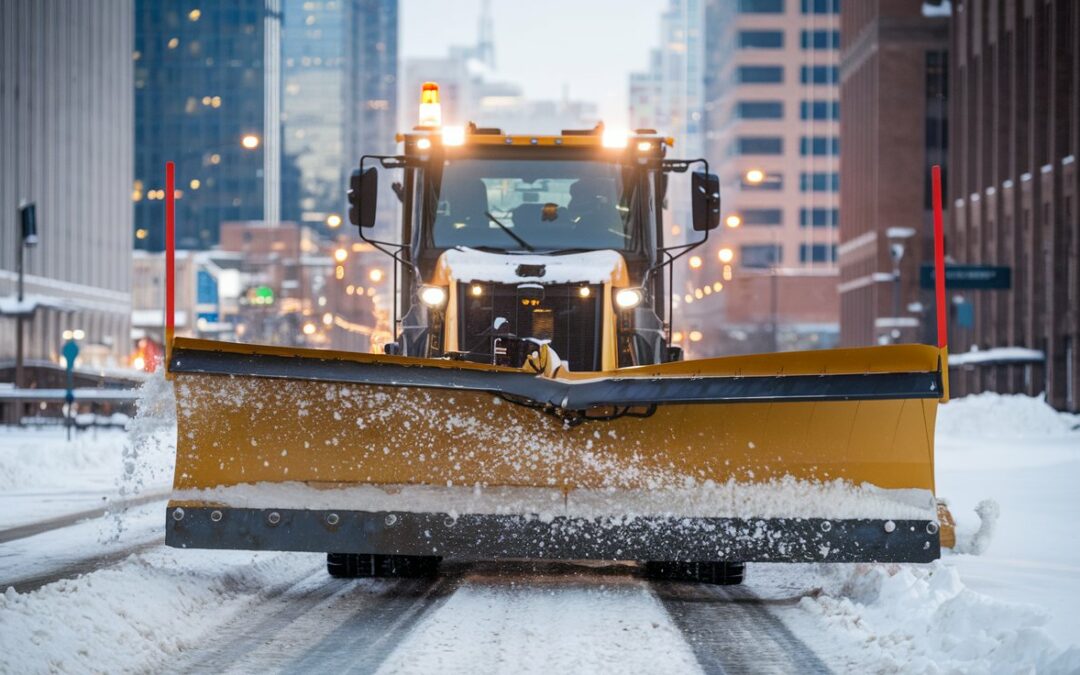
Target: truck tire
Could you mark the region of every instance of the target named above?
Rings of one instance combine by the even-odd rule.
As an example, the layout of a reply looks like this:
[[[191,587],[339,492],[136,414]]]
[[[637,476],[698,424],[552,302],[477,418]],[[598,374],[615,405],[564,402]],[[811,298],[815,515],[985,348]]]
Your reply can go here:
[[[327,553],[327,570],[330,576],[337,578],[369,578],[378,577],[401,578],[427,577],[436,575],[441,557],[369,554]]]
[[[644,565],[645,574],[648,578],[675,581],[686,581],[719,585],[737,585],[743,583],[745,571],[745,563],[739,562],[715,561],[697,561],[693,562],[673,561],[647,561]]]

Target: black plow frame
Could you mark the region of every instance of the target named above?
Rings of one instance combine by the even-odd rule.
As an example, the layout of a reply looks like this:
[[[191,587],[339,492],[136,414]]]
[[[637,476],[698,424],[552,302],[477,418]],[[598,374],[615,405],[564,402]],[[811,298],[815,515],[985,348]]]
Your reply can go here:
[[[218,352],[180,347],[173,350],[169,366],[170,372],[294,379],[386,386],[480,391],[562,411],[582,411],[602,407],[643,407],[672,404],[762,402],[812,402],[862,400],[940,399],[943,385],[939,371],[842,374],[736,376],[605,377],[587,380],[559,380],[523,372],[489,371],[448,366],[408,365],[384,361],[369,363],[341,359]]]
[[[929,562],[941,556],[937,522],[930,520],[783,518],[754,519],[701,517],[687,518],[658,516],[619,518],[585,518],[476,514],[452,516],[445,513],[385,512],[238,508],[170,505],[167,514],[166,545],[182,548],[296,551],[440,556],[459,559],[563,559],[782,562]]]

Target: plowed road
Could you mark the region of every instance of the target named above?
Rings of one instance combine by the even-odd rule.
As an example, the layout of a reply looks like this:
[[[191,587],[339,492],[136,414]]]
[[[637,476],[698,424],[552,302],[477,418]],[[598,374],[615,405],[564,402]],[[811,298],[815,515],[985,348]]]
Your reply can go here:
[[[444,562],[436,579],[335,579],[328,576],[318,556],[306,556],[290,567],[289,578],[274,578],[269,587],[239,590],[252,601],[220,625],[191,626],[193,636],[166,665],[168,672],[291,673],[451,672],[479,673],[562,672],[735,673],[829,672],[829,668],[777,618],[771,608],[796,603],[799,597],[761,599],[748,588],[648,581],[634,564]],[[82,548],[84,555],[58,556],[43,566],[15,566],[0,575],[0,588],[11,586],[24,593],[63,579],[117,566],[133,552],[151,560],[163,553],[158,526],[149,524],[115,546]],[[57,528],[18,540],[29,545],[35,536],[71,540],[65,532],[93,526],[56,520]],[[214,561],[215,551],[177,551],[174,565],[197,561],[204,567]],[[160,515],[160,502],[142,508]],[[235,568],[221,578],[237,579]]]

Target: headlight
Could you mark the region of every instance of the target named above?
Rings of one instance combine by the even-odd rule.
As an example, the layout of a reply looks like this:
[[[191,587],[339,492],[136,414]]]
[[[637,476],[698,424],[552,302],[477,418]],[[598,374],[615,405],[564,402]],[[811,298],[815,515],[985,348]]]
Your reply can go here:
[[[615,296],[615,303],[621,309],[630,309],[640,305],[644,298],[644,293],[642,289],[638,288],[625,288],[618,291]]]
[[[423,303],[430,307],[438,307],[445,303],[447,296],[445,289],[437,286],[422,286],[420,293],[420,298]]]

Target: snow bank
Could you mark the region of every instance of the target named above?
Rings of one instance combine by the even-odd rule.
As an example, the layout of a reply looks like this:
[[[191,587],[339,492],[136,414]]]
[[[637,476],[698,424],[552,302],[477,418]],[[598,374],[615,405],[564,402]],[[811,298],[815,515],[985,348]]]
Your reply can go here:
[[[1080,444],[1080,416],[1056,411],[1046,403],[1044,397],[1035,397],[1019,394],[1010,395],[987,392],[961,398],[940,406],[937,422],[937,434],[955,437],[1063,437],[1075,434]]]
[[[0,598],[0,673],[155,672],[168,666],[182,650],[201,645],[203,635],[259,600],[263,591],[286,578],[314,572],[312,556],[218,553],[210,560],[198,560],[188,552],[161,549],[152,554],[133,556],[123,564],[69,580],[64,580],[22,595],[9,588]]]
[[[856,670],[878,672],[963,673],[1074,672],[1080,668],[1080,647],[1058,648],[1043,627],[1049,619],[1045,611],[1037,606],[997,601],[966,588],[955,569],[940,562],[925,566],[845,565],[817,566],[822,586],[818,594],[801,598],[799,607],[826,625],[837,644],[829,646],[856,654],[862,665]]]
[[[868,485],[857,486],[841,480],[814,482],[787,478],[757,484],[707,481],[671,488],[648,490],[572,490],[564,494],[559,488],[454,486],[366,485],[335,489],[315,488],[299,482],[246,484],[202,490],[177,491],[174,499],[210,502],[238,508],[273,508],[290,509],[421,512],[460,514],[525,514],[550,522],[554,517],[595,518],[650,516],[758,518],[786,518],[803,517],[848,518],[936,519],[934,496],[926,490],[887,490]]]
[[[121,494],[138,492],[148,486],[161,486],[171,478],[174,445],[175,407],[171,385],[159,371],[140,386],[139,413],[128,425],[128,432],[115,429],[94,429],[73,432],[71,441],[67,440],[66,429],[54,427],[36,428],[0,427],[0,491],[57,488],[83,490],[119,484]]]
[[[96,478],[100,482],[121,473],[120,449],[126,438],[121,430],[109,429],[74,432],[71,441],[67,442],[65,430],[56,428],[34,429],[0,427],[0,491],[33,488],[84,488]]]

